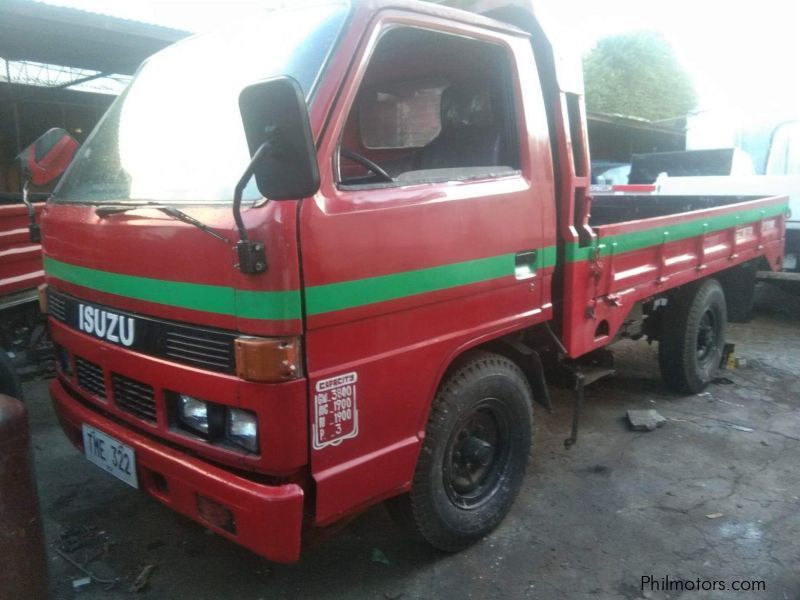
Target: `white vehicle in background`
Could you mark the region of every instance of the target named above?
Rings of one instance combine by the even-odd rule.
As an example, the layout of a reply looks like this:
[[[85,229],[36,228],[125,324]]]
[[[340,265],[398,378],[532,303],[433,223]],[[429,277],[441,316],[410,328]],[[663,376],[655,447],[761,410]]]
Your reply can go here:
[[[691,176],[687,177],[659,176],[656,185],[656,193],[669,196],[690,194],[697,195],[752,195],[789,196],[791,215],[787,222],[784,268],[782,272],[759,272],[758,277],[762,279],[793,281],[800,281],[800,120],[785,122],[777,126],[772,135],[764,175]]]

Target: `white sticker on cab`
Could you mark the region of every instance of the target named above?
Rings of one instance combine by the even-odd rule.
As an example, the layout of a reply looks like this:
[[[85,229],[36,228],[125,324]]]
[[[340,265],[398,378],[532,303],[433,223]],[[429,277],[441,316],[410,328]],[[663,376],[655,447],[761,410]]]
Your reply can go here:
[[[319,450],[329,446],[337,446],[344,440],[353,438],[358,435],[357,382],[357,371],[343,374],[317,381],[315,385],[314,404],[314,421],[312,425],[313,438],[312,443],[314,449]]]

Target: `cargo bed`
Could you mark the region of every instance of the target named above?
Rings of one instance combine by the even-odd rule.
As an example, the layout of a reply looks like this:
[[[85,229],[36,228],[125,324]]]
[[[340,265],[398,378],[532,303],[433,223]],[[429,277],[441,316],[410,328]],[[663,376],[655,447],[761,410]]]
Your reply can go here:
[[[592,210],[590,218],[590,225],[597,226],[678,214],[687,213],[759,200],[764,196],[713,196],[709,195],[695,196],[633,195],[610,195],[594,194],[592,202]]]
[[[752,261],[766,262],[773,270],[782,264],[785,229],[785,215],[788,209],[788,197],[718,196],[599,196],[593,196],[589,221],[593,237],[581,243],[569,243],[565,251],[565,345],[570,355],[579,356],[603,346],[618,332],[634,304],[709,275]]]

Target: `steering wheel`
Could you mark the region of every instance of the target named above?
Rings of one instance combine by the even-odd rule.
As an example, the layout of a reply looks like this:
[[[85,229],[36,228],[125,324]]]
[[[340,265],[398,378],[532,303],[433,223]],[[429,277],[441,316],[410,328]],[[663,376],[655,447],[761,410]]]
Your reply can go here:
[[[387,173],[383,168],[373,161],[349,149],[342,148],[340,151],[341,156],[362,166],[375,175],[381,178],[385,182],[393,182],[394,178]]]

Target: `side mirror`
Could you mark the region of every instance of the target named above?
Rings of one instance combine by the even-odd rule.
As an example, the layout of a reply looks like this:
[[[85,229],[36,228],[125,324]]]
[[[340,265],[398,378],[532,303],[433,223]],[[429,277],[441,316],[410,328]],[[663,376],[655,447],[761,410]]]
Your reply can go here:
[[[47,185],[61,176],[70,164],[79,145],[77,141],[64,130],[59,128],[52,128],[46,132],[19,154],[16,159],[20,167],[22,178],[38,186]]]
[[[315,147],[311,131],[307,107],[300,85],[290,77],[283,76],[262,81],[244,88],[239,97],[240,110],[251,157],[251,161],[235,188],[233,203],[233,215],[239,232],[240,240],[237,244],[238,269],[244,274],[258,274],[266,271],[267,266],[264,243],[256,240],[250,240],[241,215],[241,202],[244,189],[254,175],[260,193],[266,198],[272,200],[300,199],[315,194],[319,188],[320,180]]]
[[[27,209],[29,222],[29,237],[31,242],[37,243],[41,242],[41,234],[40,227],[36,220],[35,210],[28,196],[30,183],[39,186],[47,185],[61,176],[70,164],[79,145],[77,141],[64,130],[59,128],[52,128],[43,134],[16,157],[16,161],[19,165],[21,177],[24,181],[22,199]]]
[[[255,159],[251,165],[259,191],[264,197],[273,200],[298,199],[314,195],[319,189],[320,177],[306,103],[300,85],[292,78],[283,76],[262,81],[244,88],[239,97],[239,106],[251,156]]]

